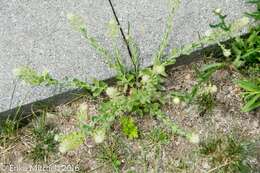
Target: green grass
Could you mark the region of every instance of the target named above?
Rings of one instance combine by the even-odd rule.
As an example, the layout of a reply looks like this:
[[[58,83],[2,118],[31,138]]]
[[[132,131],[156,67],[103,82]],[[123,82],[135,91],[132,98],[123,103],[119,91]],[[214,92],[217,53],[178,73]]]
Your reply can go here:
[[[212,172],[225,173],[239,173],[237,172],[244,173],[248,173],[253,171],[255,169],[250,165],[249,161],[252,156],[252,150],[254,153],[254,143],[246,140],[241,140],[241,139],[237,137],[232,135],[233,134],[226,135],[222,134],[224,135],[214,136],[216,137],[211,137],[202,142],[200,145],[199,153],[204,157],[208,158],[212,166],[214,171]]]
[[[98,151],[99,149],[97,156],[97,160],[103,164],[105,164],[111,167],[113,171],[117,173],[120,172],[120,168],[122,165],[121,161],[122,159],[120,153],[120,146],[116,140],[111,140],[103,144],[98,146]]]
[[[164,130],[160,128],[157,127],[155,128],[147,135],[149,140],[153,143],[156,144],[165,144],[169,143],[170,139],[170,134],[169,134]]]
[[[213,94],[209,93],[203,93],[197,97],[196,100],[196,101],[198,105],[199,114],[202,116],[206,113],[211,113],[215,105],[215,98]]]
[[[55,140],[55,131],[48,128],[48,127],[46,124],[46,114],[44,113],[39,117],[37,117],[34,123],[34,126],[32,130],[32,133],[34,141],[34,146],[33,146],[29,155],[30,158],[35,162],[45,161],[46,162],[51,155],[52,154],[57,151],[57,147],[58,143]]]

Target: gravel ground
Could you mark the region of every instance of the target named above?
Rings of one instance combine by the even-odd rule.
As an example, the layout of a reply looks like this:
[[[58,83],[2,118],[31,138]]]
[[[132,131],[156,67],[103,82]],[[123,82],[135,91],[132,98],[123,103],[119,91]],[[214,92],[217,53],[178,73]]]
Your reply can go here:
[[[82,172],[110,173],[114,171],[110,163],[102,160],[100,154],[104,146],[112,149],[117,153],[121,163],[121,172],[160,172],[164,173],[179,172],[196,173],[209,172],[217,165],[212,165],[208,159],[198,154],[198,146],[191,144],[181,137],[174,136],[170,136],[167,143],[163,144],[152,143],[149,139],[149,131],[158,127],[164,128],[158,122],[149,118],[145,118],[138,121],[139,129],[142,133],[139,139],[135,140],[126,139],[118,130],[103,144],[97,146],[91,139],[87,139],[84,144],[78,149],[62,156],[58,151],[51,155],[47,162],[42,162],[39,164],[66,165],[78,166]],[[242,113],[240,110],[243,104],[243,102],[240,96],[241,90],[234,84],[233,80],[240,77],[238,73],[231,70],[219,70],[212,77],[211,83],[217,86],[218,90],[214,96],[215,101],[213,110],[202,115],[196,104],[187,105],[183,103],[176,105],[167,105],[163,108],[172,119],[174,121],[186,130],[197,132],[202,140],[213,136],[234,134],[241,138],[253,141],[259,140],[260,130],[260,114],[259,109],[249,113]],[[19,130],[18,134],[8,146],[0,146],[0,163],[19,165],[36,165],[27,157],[34,145],[34,140],[31,134],[32,124],[28,124],[27,126]],[[55,111],[48,113],[47,124],[64,133],[72,131],[76,129],[76,112],[78,108],[82,103],[86,106],[89,115],[96,115],[99,100],[93,100],[89,98],[85,98],[57,107]],[[189,90],[196,82],[196,74],[194,67],[198,68],[205,63],[198,62],[193,64],[181,66],[170,69],[166,84],[166,89],[170,92],[176,90]],[[253,164],[259,166],[260,160],[260,150],[255,152],[259,156],[249,161]]]

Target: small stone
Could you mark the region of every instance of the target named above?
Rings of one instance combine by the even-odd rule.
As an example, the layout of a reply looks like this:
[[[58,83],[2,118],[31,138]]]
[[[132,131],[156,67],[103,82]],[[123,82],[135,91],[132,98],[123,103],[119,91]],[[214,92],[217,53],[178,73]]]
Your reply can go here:
[[[186,74],[184,78],[187,80],[190,80],[191,78],[191,74],[187,74],[187,76]]]
[[[207,170],[209,170],[211,167],[207,161],[205,161],[202,163],[202,167]]]
[[[252,125],[254,128],[258,128],[259,126],[259,122],[260,121],[257,120],[253,121]]]

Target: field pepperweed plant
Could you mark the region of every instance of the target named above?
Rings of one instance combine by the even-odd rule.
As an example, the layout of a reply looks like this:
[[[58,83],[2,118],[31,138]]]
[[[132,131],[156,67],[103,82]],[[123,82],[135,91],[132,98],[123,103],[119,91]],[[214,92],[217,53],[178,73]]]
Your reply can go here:
[[[103,59],[109,67],[115,70],[117,74],[116,77],[117,81],[115,85],[110,86],[102,81],[95,80],[90,84],[78,79],[68,79],[67,77],[63,80],[59,80],[55,79],[46,71],[41,74],[28,67],[22,67],[14,71],[17,77],[27,83],[35,86],[40,85],[44,86],[59,85],[75,88],[80,88],[93,97],[103,97],[103,100],[98,109],[98,115],[94,116],[89,116],[84,105],[79,108],[77,113],[78,125],[78,130],[67,134],[60,134],[55,136],[55,140],[60,141],[59,148],[60,152],[64,153],[77,148],[84,143],[86,137],[92,137],[96,143],[102,143],[109,135],[115,124],[120,125],[122,133],[130,139],[138,138],[141,132],[137,126],[135,120],[148,116],[155,118],[174,135],[182,136],[192,143],[197,144],[200,140],[198,133],[185,131],[182,127],[173,122],[171,118],[162,110],[163,104],[170,103],[178,104],[182,101],[191,102],[196,95],[197,91],[200,90],[214,70],[223,66],[222,63],[212,65],[212,66],[205,68],[199,79],[198,84],[194,87],[190,93],[184,93],[176,92],[166,96],[164,85],[167,74],[165,70],[166,66],[174,64],[180,55],[187,55],[200,48],[204,45],[208,45],[217,42],[221,45],[222,49],[226,50],[224,46],[220,44],[220,40],[236,36],[244,27],[248,25],[248,18],[242,18],[229,25],[223,24],[225,17],[216,11],[215,12],[222,19],[220,24],[212,25],[213,29],[198,41],[184,46],[180,48],[174,48],[168,53],[166,53],[170,35],[173,29],[173,17],[180,3],[180,0],[170,0],[170,13],[168,17],[165,31],[158,49],[153,56],[153,66],[146,68],[141,68],[140,55],[140,50],[131,33],[130,28],[128,34],[124,37],[129,49],[132,66],[130,70],[123,62],[121,53],[115,42],[120,36],[120,26],[115,19],[111,20],[108,25],[109,35],[113,42],[113,50],[111,52],[100,44],[95,38],[90,35],[86,25],[81,17],[73,14],[68,14],[68,20],[74,30],[82,34],[90,46],[92,46]],[[209,89],[215,92],[216,88],[214,86]],[[229,50],[225,55],[229,54]]]

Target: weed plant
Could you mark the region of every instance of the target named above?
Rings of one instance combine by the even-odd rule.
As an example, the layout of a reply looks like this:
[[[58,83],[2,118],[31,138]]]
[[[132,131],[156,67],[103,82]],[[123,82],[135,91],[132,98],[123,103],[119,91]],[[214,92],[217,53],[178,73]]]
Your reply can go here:
[[[194,132],[188,132],[184,130],[171,120],[171,119],[162,109],[163,105],[169,102],[169,96],[166,95],[163,85],[167,76],[165,69],[167,65],[171,65],[176,62],[176,58],[182,55],[187,55],[206,44],[207,45],[226,38],[234,34],[237,34],[239,30],[248,24],[246,19],[239,20],[228,26],[229,32],[224,31],[220,28],[217,28],[209,34],[202,38],[198,41],[184,46],[178,49],[174,48],[169,52],[166,51],[173,25],[173,16],[180,2],[179,0],[171,0],[170,13],[167,22],[166,29],[159,47],[153,55],[153,66],[142,69],[140,63],[141,55],[137,44],[132,36],[130,29],[127,35],[122,34],[122,29],[118,20],[111,20],[109,23],[109,34],[113,42],[113,50],[110,51],[101,45],[89,32],[86,25],[80,16],[69,14],[68,19],[74,30],[82,34],[90,46],[92,46],[100,56],[102,56],[107,65],[116,71],[116,75],[117,82],[115,86],[109,86],[104,82],[95,80],[90,84],[78,79],[71,80],[67,78],[63,81],[56,80],[47,72],[39,73],[27,67],[23,67],[19,69],[15,70],[16,75],[22,80],[32,85],[42,85],[46,86],[55,85],[64,85],[71,87],[81,88],[95,97],[102,95],[104,96],[103,102],[99,105],[98,115],[93,116],[89,116],[85,109],[80,109],[78,112],[79,130],[63,135],[62,134],[55,137],[60,143],[60,151],[64,153],[77,148],[82,144],[87,136],[92,136],[95,142],[98,144],[103,142],[111,132],[115,124],[120,124],[122,132],[126,136],[131,139],[138,138],[140,133],[136,124],[135,120],[145,116],[149,116],[156,119],[173,134],[181,136],[193,143],[199,143],[199,136]],[[116,47],[116,41],[120,36],[120,32],[126,44],[132,64],[132,69],[127,68],[123,61],[119,48]],[[206,76],[202,76],[199,84],[194,87],[191,93],[173,93],[172,96],[191,101],[195,96],[197,92],[212,72],[209,67],[205,71],[210,72]],[[214,65],[215,68],[219,68],[222,64]],[[91,117],[86,121],[86,117]]]
[[[47,127],[46,120],[46,113],[43,113],[42,115],[36,118],[32,132],[33,140],[34,138],[35,143],[31,150],[29,154],[29,157],[35,162],[45,161],[46,162],[51,155],[52,154],[57,150],[57,141],[54,140],[55,136],[55,131],[52,130]]]
[[[211,64],[206,65],[199,71],[198,80],[198,84],[193,87],[190,93],[173,93],[173,95],[179,95],[183,98],[189,101],[194,100],[198,94],[198,88],[204,83],[209,81],[213,73],[217,72],[216,71],[224,68],[235,69],[241,73],[244,76],[242,80],[235,81],[244,91],[242,95],[244,99],[245,103],[244,107],[242,109],[243,112],[249,112],[253,110],[258,109],[260,105],[259,86],[260,58],[260,37],[259,14],[259,0],[253,0],[248,2],[257,5],[257,11],[252,13],[246,13],[248,16],[253,17],[256,21],[256,25],[251,28],[247,37],[240,36],[233,38],[232,30],[232,25],[225,22],[226,16],[227,15],[223,15],[221,9],[216,9],[214,12],[216,16],[220,19],[219,23],[209,25],[214,29],[219,29],[226,33],[231,40],[230,45],[224,45],[218,41],[218,43],[223,53],[223,57],[219,62]],[[210,95],[204,95],[198,97],[204,97],[203,102],[199,101],[200,105],[208,105],[209,110],[213,104],[210,100]],[[248,19],[244,18],[240,23],[248,23]]]
[[[231,134],[222,136],[224,135],[209,138],[201,143],[200,146],[199,153],[203,156],[208,158],[210,162],[216,168],[213,168],[211,172],[215,172],[224,173],[228,172],[231,173],[235,173],[239,172],[244,173],[249,173],[256,170],[254,166],[250,164],[250,159],[255,157],[254,151],[257,144],[256,142],[249,142],[245,140],[243,140]]]

